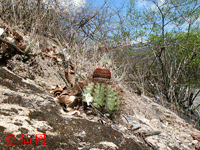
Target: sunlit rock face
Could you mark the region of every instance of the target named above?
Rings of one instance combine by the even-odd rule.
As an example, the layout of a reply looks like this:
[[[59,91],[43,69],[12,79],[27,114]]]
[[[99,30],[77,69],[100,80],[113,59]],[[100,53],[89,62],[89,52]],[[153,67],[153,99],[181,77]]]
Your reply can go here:
[[[115,149],[150,150],[151,148],[145,144],[132,138],[126,138],[121,132],[114,130],[111,126],[107,126],[98,122],[99,118],[92,115],[88,116],[81,110],[75,111],[78,116],[73,114],[74,112],[67,113],[62,110],[60,106],[55,103],[53,99],[53,94],[48,93],[44,88],[36,84],[34,80],[25,79],[17,75],[5,68],[0,67],[0,140],[0,146],[4,149],[10,149],[14,148],[23,149],[70,149],[77,150],[81,148],[84,149]],[[37,135],[42,135],[45,134],[45,144],[40,144],[36,145]],[[26,143],[22,146],[21,139],[22,135],[28,136],[28,141],[32,140],[31,143]],[[8,138],[11,134],[15,137],[11,143],[17,147],[7,146],[10,144]]]

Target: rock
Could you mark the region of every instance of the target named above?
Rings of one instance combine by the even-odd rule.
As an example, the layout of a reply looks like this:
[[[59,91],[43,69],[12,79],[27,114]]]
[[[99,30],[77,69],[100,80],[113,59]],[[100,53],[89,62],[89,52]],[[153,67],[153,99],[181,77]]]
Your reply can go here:
[[[99,145],[103,145],[105,148],[114,150],[118,149],[118,146],[116,145],[112,142],[107,142],[106,141],[98,143]]]
[[[0,28],[0,34],[1,36],[4,32],[4,29],[2,28]]]
[[[10,37],[5,37],[6,40],[12,43],[16,42],[15,41],[14,38]]]
[[[193,140],[192,143],[194,145],[196,145],[200,142],[197,140]]]
[[[190,150],[191,148],[188,142],[192,141],[191,133],[195,133],[195,134],[199,135],[200,131],[194,128],[189,123],[186,127],[186,122],[177,115],[169,110],[160,105],[155,103],[149,98],[144,95],[143,95],[139,97],[136,95],[135,96],[130,92],[131,93],[127,92],[126,93],[123,98],[124,98],[127,104],[122,111],[126,114],[126,120],[123,121],[132,124],[134,128],[138,126],[142,127],[136,132],[138,132],[161,131],[161,134],[152,136],[146,137],[146,141],[150,143],[155,147],[160,150],[165,149],[179,149]],[[128,133],[122,133],[126,136],[130,136],[126,134]],[[159,121],[161,117],[163,122]],[[192,146],[193,149],[195,147],[193,146]]]

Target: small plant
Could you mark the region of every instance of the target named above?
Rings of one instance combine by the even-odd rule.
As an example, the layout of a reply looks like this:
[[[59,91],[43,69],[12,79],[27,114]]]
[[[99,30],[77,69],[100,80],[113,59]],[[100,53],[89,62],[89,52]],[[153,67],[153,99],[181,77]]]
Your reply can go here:
[[[119,111],[120,107],[120,99],[119,94],[115,87],[114,87],[111,85],[107,85],[98,83],[94,84],[93,82],[89,83],[88,84],[88,85],[84,87],[83,92],[83,102],[86,102],[86,98],[85,95],[89,94],[93,96],[93,103],[92,101],[93,106],[99,110],[100,111],[104,113],[108,116],[112,117]]]
[[[117,88],[112,87],[111,85],[107,85],[106,92],[106,96],[107,100],[106,101],[106,108],[109,114],[112,114],[116,112],[120,109],[119,104],[120,106],[120,100],[118,92],[116,89]]]

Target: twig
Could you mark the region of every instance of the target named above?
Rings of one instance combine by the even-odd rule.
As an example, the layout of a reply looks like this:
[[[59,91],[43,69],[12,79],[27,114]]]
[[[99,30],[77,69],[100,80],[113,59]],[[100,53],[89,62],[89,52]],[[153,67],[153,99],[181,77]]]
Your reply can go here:
[[[84,17],[85,20],[82,19],[79,24],[79,27],[77,28],[82,28],[92,19],[99,13],[102,8],[103,10],[103,8],[107,2],[108,1],[105,1],[101,8],[97,11],[96,12],[92,17],[88,18],[85,19]]]
[[[193,110],[196,110],[200,105],[199,103]]]
[[[114,124],[112,120],[111,120],[105,116],[104,115],[103,113],[102,113],[93,106],[93,104],[90,104],[92,108],[104,118],[111,122],[113,124]]]
[[[18,48],[17,45],[13,44],[14,43],[9,42],[6,40],[0,37],[0,41],[5,43],[8,44],[19,52],[25,54],[25,52]]]
[[[192,101],[193,102],[200,92],[200,90],[198,90],[198,91],[193,98]]]
[[[161,134],[161,131],[153,131],[151,132],[144,132],[145,137],[150,136],[157,135]]]
[[[128,119],[122,114],[122,118],[123,116],[127,122],[128,123],[129,123]]]
[[[153,150],[157,150],[158,148],[151,143],[146,140],[145,137],[142,136],[143,141],[150,147],[152,147]]]
[[[71,87],[67,81],[63,76],[59,70],[58,73],[62,79],[68,87]]]
[[[141,128],[141,126],[137,127],[130,129],[128,130],[135,131]]]
[[[151,132],[147,132],[149,133],[143,132],[138,132],[133,135],[137,135],[141,137],[146,144],[150,147],[152,147],[153,150],[157,150],[158,148],[151,143],[146,140],[146,138],[147,136],[158,135],[162,132],[159,131],[155,131]]]
[[[28,53],[30,48],[34,42],[34,39],[28,46],[25,51],[26,55]]]

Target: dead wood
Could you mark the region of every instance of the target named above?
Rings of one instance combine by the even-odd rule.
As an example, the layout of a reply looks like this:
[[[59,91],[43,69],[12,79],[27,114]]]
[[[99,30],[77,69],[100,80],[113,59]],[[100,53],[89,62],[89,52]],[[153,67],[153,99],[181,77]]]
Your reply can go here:
[[[13,50],[17,50],[16,51],[25,55],[31,56],[35,56],[37,54],[30,54],[26,53],[20,49],[17,45],[6,40],[0,37],[0,41],[7,44],[13,48],[15,49]]]

